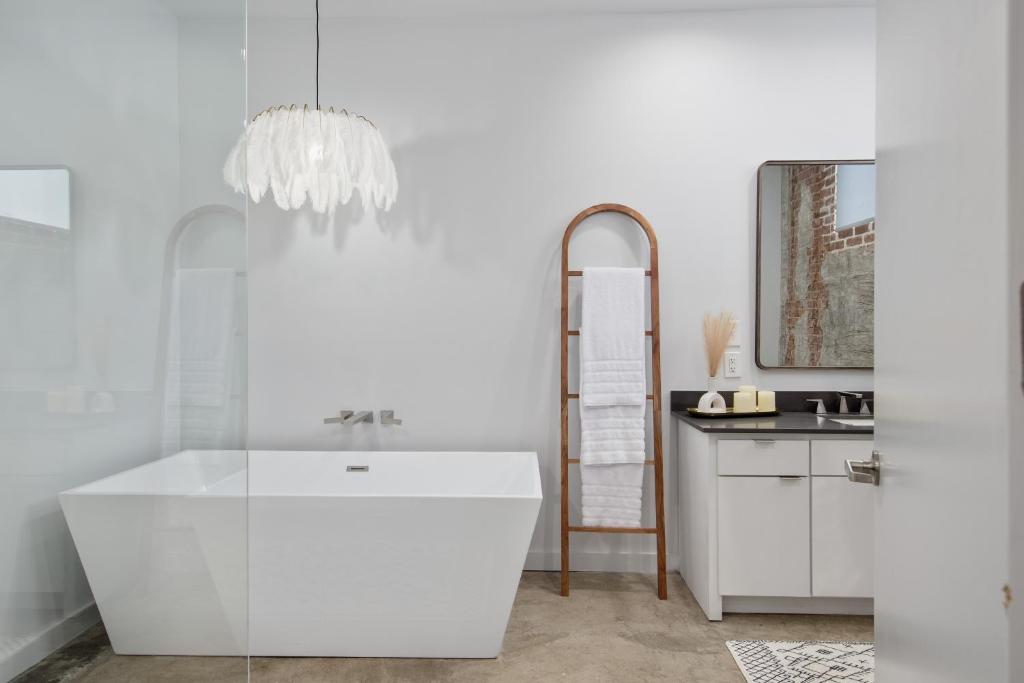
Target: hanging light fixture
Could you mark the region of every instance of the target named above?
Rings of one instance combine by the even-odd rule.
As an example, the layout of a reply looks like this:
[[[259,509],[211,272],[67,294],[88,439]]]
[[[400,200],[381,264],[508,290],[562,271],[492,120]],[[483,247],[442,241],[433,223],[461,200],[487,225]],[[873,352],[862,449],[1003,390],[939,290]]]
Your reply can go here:
[[[319,0],[316,0],[316,105],[313,111],[306,106],[275,106],[262,111],[247,126],[229,154],[223,170],[224,179],[236,192],[247,193],[257,204],[269,189],[277,205],[284,210],[301,208],[308,198],[315,212],[333,214],[339,204],[347,204],[354,191],[358,191],[365,207],[373,205],[380,209],[389,210],[397,197],[397,175],[388,149],[378,129],[369,119],[344,110],[320,109],[319,97]]]

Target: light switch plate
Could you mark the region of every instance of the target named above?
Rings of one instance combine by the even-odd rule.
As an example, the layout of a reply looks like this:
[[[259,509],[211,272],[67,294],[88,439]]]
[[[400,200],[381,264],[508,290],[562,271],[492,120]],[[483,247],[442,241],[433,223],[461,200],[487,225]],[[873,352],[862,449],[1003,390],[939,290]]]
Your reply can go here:
[[[725,378],[737,378],[741,376],[740,369],[740,352],[736,351],[731,352],[726,352],[724,356],[724,374]]]

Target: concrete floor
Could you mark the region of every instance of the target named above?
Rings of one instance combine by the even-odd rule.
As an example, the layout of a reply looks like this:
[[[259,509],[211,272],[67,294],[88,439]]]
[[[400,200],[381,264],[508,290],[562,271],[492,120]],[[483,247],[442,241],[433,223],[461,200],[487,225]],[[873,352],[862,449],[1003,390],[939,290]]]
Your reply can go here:
[[[637,574],[573,573],[571,597],[563,598],[558,594],[559,574],[526,571],[520,585],[501,656],[494,660],[252,658],[251,680],[260,683],[320,682],[431,681],[471,682],[486,681],[676,681],[744,683],[725,642],[732,639],[873,641],[872,617],[781,615],[727,615],[722,622],[709,623],[677,574],[669,575],[669,601],[656,600],[653,576]],[[101,683],[245,681],[245,659],[220,658],[115,656],[99,627],[17,679],[14,683]]]

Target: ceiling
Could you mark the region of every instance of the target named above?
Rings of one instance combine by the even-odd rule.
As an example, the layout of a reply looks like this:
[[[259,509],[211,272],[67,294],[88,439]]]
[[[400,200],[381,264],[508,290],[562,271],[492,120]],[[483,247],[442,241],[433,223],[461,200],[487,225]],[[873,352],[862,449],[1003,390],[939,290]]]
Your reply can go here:
[[[876,0],[320,0],[321,18],[386,17],[468,16],[514,14],[559,14],[609,12],[651,12],[840,7],[872,7]],[[179,16],[188,17],[240,16],[244,0],[160,0],[170,11]],[[310,17],[313,11],[314,0],[247,0],[250,17]]]

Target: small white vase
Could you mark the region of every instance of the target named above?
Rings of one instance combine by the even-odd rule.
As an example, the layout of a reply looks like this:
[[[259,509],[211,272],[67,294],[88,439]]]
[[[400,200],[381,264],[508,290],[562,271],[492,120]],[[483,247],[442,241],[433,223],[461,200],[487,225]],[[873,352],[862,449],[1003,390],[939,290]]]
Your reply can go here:
[[[698,404],[698,411],[709,413],[722,413],[726,412],[726,407],[725,400],[715,389],[715,377],[708,377],[708,391],[700,397]]]

